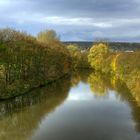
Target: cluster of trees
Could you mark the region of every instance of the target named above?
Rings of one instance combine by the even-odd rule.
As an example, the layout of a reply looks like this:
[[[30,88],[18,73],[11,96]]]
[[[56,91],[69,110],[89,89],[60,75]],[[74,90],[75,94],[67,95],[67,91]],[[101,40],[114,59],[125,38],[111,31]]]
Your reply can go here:
[[[103,72],[104,73],[110,73],[115,74],[115,75],[120,77],[120,78],[125,76],[123,75],[127,75],[131,73],[135,73],[140,72],[140,63],[139,59],[140,57],[140,53],[139,51],[133,52],[126,52],[122,51],[118,52],[114,52],[110,50],[108,44],[103,43],[99,43],[94,45],[93,46],[90,50],[88,57],[88,60],[91,66],[94,70]]]
[[[72,63],[73,70],[74,69],[79,69],[80,68],[85,69],[89,69],[90,68],[90,64],[89,64],[87,56],[88,56],[89,52],[86,50],[82,50],[78,45],[74,44],[71,44],[67,46],[68,51],[69,51]]]
[[[106,43],[100,43],[93,45],[92,49],[91,47],[88,57],[88,60],[91,66],[95,71],[99,71],[103,73],[114,75],[115,80],[116,79],[119,79],[124,82],[131,92],[135,97],[138,100],[140,100],[140,95],[139,97],[140,89],[140,63],[139,59],[140,57],[140,53],[139,51],[131,52],[112,52],[109,48],[108,44]]]
[[[49,82],[53,81],[69,73],[72,69],[76,70],[80,68],[81,69],[87,69],[92,68],[96,71],[100,71],[104,73],[108,73],[114,75],[120,79],[126,82],[133,92],[138,92],[140,88],[136,88],[140,85],[140,60],[139,62],[140,55],[140,51],[134,52],[114,52],[109,49],[108,43],[104,42],[96,42],[90,50],[83,50],[78,46],[74,44],[64,45],[61,41],[60,43],[59,37],[54,30],[45,30],[38,33],[37,37],[34,37],[24,32],[17,31],[12,29],[7,28],[5,29],[0,29],[0,87],[1,85],[0,92],[0,98],[8,98],[15,95],[27,92],[32,89],[39,86],[44,85]]]
[[[43,85],[49,82],[57,79],[66,74],[70,72],[71,66],[71,59],[68,51],[64,44],[60,42],[56,35],[55,31],[51,30],[45,31],[39,33],[37,38],[31,36],[23,32],[21,32],[11,29],[1,29],[0,32],[0,86],[1,84],[0,93],[0,97],[3,98],[8,98],[15,95],[27,92],[33,88]]]

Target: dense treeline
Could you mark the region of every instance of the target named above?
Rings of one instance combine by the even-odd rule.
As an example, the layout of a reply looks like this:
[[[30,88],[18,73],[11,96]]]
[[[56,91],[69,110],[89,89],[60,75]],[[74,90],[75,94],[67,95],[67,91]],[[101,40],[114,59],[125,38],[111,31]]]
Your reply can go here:
[[[140,60],[139,62],[140,55],[139,51],[132,52],[118,51],[113,51],[109,46],[110,44],[106,42],[99,43],[99,42],[94,43],[93,47],[89,50],[81,49],[78,45],[74,44],[70,44],[66,46],[66,45],[62,43],[54,30],[45,30],[38,33],[37,37],[34,37],[24,32],[17,31],[12,29],[7,28],[5,29],[0,29],[0,87],[1,85],[0,92],[0,98],[3,99],[15,96],[21,94],[25,93],[37,87],[42,86],[59,78],[71,72],[71,70],[77,71],[77,69],[88,69],[92,68],[96,71],[100,71],[103,73],[115,75],[114,76],[115,79],[119,79],[125,82],[131,91],[135,94],[139,92],[140,80]]]
[[[31,36],[23,32],[16,31],[12,29],[1,29],[0,32],[0,86],[1,84],[0,93],[0,97],[2,98],[6,98],[17,95],[18,94],[24,93],[34,88],[55,80],[66,74],[70,72],[71,66],[71,59],[68,51],[64,44],[60,42],[58,38],[56,38],[56,33],[52,30],[41,32],[39,33],[37,38]]]

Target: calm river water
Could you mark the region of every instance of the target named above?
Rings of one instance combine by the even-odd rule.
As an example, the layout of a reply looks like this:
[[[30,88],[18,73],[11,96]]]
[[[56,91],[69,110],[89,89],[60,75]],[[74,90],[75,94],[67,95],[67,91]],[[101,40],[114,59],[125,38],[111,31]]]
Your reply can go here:
[[[69,78],[65,78],[57,82],[37,90],[29,94],[9,100],[0,102],[0,140],[140,140],[140,108],[138,104],[129,91],[125,85],[119,81],[113,81],[108,78],[98,74],[92,73],[85,71],[75,73]]]

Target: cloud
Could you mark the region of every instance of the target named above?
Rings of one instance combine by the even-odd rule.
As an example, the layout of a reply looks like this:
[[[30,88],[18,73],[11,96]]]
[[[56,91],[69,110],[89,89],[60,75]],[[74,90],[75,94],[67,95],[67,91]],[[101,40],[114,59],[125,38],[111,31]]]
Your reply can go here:
[[[109,38],[113,40],[125,41],[127,40],[136,41],[140,41],[140,30],[139,32],[140,24],[140,0],[130,0],[132,1],[124,0],[17,0],[0,0],[0,27],[10,26],[18,29],[25,30],[33,34],[37,34],[41,29],[48,28],[52,28],[56,30],[60,35],[63,40],[92,40],[95,38],[100,37]]]

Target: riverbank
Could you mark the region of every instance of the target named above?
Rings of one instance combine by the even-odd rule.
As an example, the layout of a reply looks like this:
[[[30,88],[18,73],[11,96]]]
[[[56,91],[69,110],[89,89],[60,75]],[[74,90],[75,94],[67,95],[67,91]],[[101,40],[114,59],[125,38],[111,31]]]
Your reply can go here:
[[[126,84],[127,88],[129,89],[131,94],[133,95],[136,100],[140,101],[140,79],[140,60],[139,62],[140,56],[140,52],[139,50],[132,52],[112,52],[109,48],[108,44],[101,43],[97,44],[91,48],[88,58],[91,65],[94,70],[95,68],[95,71],[99,71],[104,74],[106,75],[106,74],[112,77],[112,85],[113,83],[115,88],[115,84],[117,80],[121,81]]]

